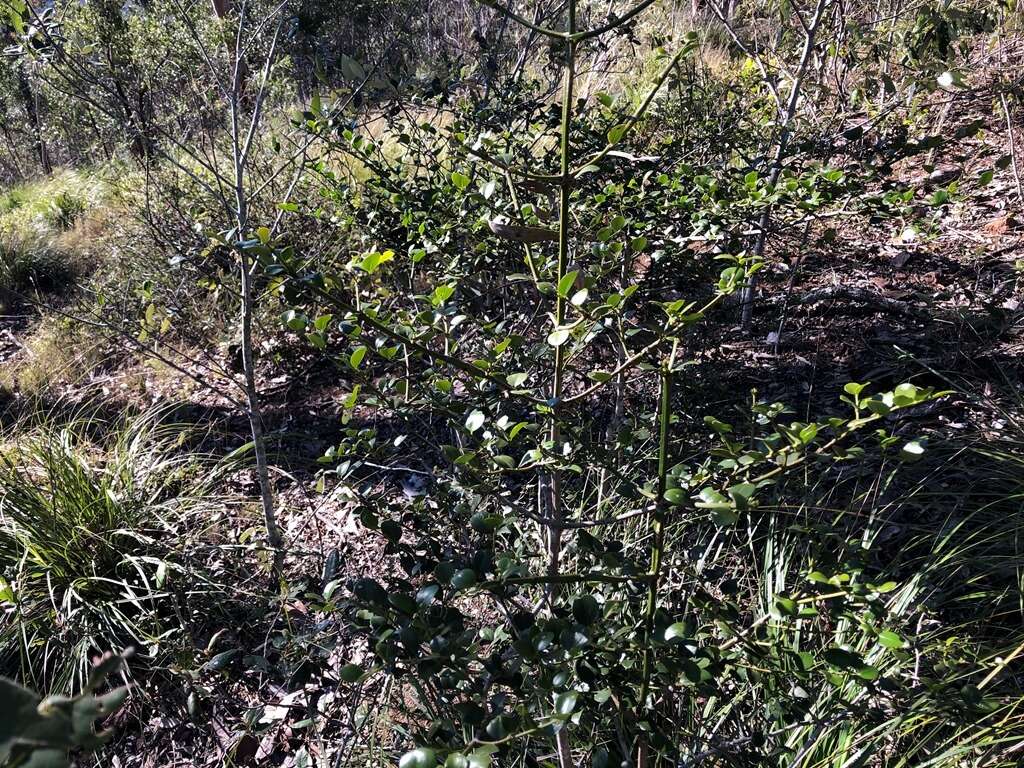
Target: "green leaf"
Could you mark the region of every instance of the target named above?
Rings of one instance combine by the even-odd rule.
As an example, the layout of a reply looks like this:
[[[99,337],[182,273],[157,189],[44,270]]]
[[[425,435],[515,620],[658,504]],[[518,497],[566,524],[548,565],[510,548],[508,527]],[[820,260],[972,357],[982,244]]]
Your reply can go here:
[[[864,664],[857,669],[857,675],[862,679],[868,681],[873,681],[878,679],[880,675],[879,670],[870,665]]]
[[[368,254],[359,262],[357,266],[370,275],[377,270],[381,264],[394,260],[394,251],[388,250],[381,253],[374,252]]]
[[[966,84],[960,71],[946,71],[938,76],[937,83],[941,88],[949,90],[965,88]]]
[[[485,727],[485,731],[488,737],[493,740],[498,741],[505,738],[508,734],[505,718],[498,716],[489,721]]]
[[[399,764],[399,768],[435,768],[438,764],[437,756],[434,750],[429,748],[418,748],[405,753],[400,759]]]
[[[451,577],[451,586],[457,590],[466,589],[476,584],[477,579],[475,571],[467,568],[458,571]]]
[[[904,462],[911,463],[918,461],[923,457],[925,451],[924,447],[920,441],[914,440],[906,443],[900,450],[900,457]]]
[[[735,510],[730,508],[717,508],[712,511],[712,519],[715,524],[721,527],[727,527],[735,524],[739,518]]]
[[[466,419],[465,424],[467,430],[472,433],[479,429],[484,424],[486,417],[482,411],[478,410],[473,410]]]
[[[704,417],[704,423],[713,429],[718,435],[723,435],[733,430],[732,426],[719,420],[713,416],[708,415]]]
[[[217,671],[225,669],[232,659],[234,659],[241,651],[236,648],[219,653],[214,656],[206,663],[205,667],[212,670]]]
[[[303,314],[297,312],[293,309],[290,309],[281,314],[281,321],[288,329],[297,332],[301,332],[308,326],[308,318]]]
[[[892,650],[896,650],[902,648],[905,642],[901,636],[890,630],[883,630],[878,633],[878,642],[884,647]]]
[[[465,191],[469,186],[471,181],[469,177],[459,172],[451,172],[451,180],[454,186],[458,188],[461,191]]]
[[[581,624],[588,626],[594,623],[601,614],[600,606],[596,598],[592,595],[587,594],[579,597],[573,602],[572,610],[574,618]]]
[[[801,429],[798,436],[802,444],[806,445],[813,441],[817,435],[819,429],[817,424],[812,423],[807,425]]]
[[[476,531],[480,533],[490,533],[499,527],[503,521],[499,515],[490,514],[483,511],[476,511],[470,519],[470,526]]]
[[[361,63],[347,55],[342,55],[341,60],[341,69],[344,76],[351,80],[361,81],[366,79],[366,73]]]
[[[738,509],[746,509],[749,505],[756,488],[753,484],[747,483],[743,483],[731,486],[726,490]]]
[[[343,681],[349,683],[356,683],[362,676],[363,672],[362,668],[357,665],[350,663],[348,663],[339,670],[339,678]]]
[[[359,369],[360,365],[367,353],[367,347],[363,346],[359,346],[349,355],[349,365],[355,370]]]
[[[675,506],[679,506],[684,505],[687,501],[687,494],[682,488],[670,488],[665,491],[664,496],[665,500]]]
[[[774,603],[779,614],[785,616],[795,616],[798,611],[798,606],[795,600],[781,595],[775,596]]]
[[[439,306],[445,303],[454,293],[456,285],[452,284],[443,284],[436,286],[432,294],[431,300],[432,306]]]
[[[565,298],[568,296],[569,291],[575,283],[578,276],[578,271],[572,271],[565,274],[559,281],[557,285],[557,292],[560,297]]]
[[[549,334],[547,338],[547,342],[550,346],[559,347],[567,341],[570,335],[569,329],[559,328]]]
[[[906,382],[897,386],[893,392],[893,404],[902,407],[918,403],[924,398],[924,391],[912,384]]]
[[[417,592],[415,599],[417,604],[421,606],[428,606],[433,602],[440,591],[440,586],[437,584],[429,584],[420,588]]]
[[[606,242],[620,232],[626,224],[626,220],[623,216],[618,215],[605,227],[600,230],[597,235],[597,239],[602,242]]]
[[[577,704],[578,694],[576,691],[567,691],[557,695],[555,701],[555,709],[558,715],[569,716],[574,710]]]
[[[608,144],[617,144],[625,134],[627,129],[627,124],[618,124],[610,129],[607,134]]]
[[[863,661],[859,655],[848,650],[836,647],[824,650],[823,657],[828,664],[835,667],[846,670],[859,670],[863,665]]]
[[[700,491],[698,496],[699,500],[696,504],[697,508],[714,509],[728,509],[732,507],[732,503],[717,490],[710,487],[706,487]]]
[[[523,386],[529,380],[529,374],[521,372],[506,375],[506,381],[509,386],[516,388]]]
[[[688,638],[687,627],[684,622],[677,622],[670,625],[665,631],[664,636],[665,642],[671,642]]]

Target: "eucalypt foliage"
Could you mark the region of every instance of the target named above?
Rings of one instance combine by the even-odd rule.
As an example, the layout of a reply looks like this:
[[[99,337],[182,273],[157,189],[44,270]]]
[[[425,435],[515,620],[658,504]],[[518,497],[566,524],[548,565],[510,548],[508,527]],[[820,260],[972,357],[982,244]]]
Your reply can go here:
[[[95,665],[83,691],[75,697],[50,696],[43,699],[12,680],[0,677],[0,765],[12,768],[65,768],[71,765],[67,753],[77,749],[92,751],[106,743],[113,735],[111,731],[96,731],[95,721],[107,718],[119,709],[127,697],[128,689],[120,686],[101,694],[97,693],[130,655],[129,651],[121,654],[108,653]]]

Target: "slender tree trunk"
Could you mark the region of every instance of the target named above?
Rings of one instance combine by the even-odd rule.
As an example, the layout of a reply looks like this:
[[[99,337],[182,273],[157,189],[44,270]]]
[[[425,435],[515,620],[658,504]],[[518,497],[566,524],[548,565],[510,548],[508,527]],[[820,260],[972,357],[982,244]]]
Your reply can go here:
[[[649,529],[652,537],[651,557],[648,572],[648,590],[643,623],[643,634],[641,666],[641,681],[638,702],[641,712],[646,712],[652,674],[655,662],[652,636],[657,605],[665,542],[664,535],[667,502],[665,496],[667,486],[669,429],[671,418],[672,380],[678,342],[674,340],[672,350],[662,364],[660,380],[660,396],[658,413],[659,429],[658,469],[657,495],[651,513]],[[650,758],[650,744],[642,735],[637,746],[637,768],[647,768]]]
[[[570,202],[574,179],[571,170],[570,130],[573,116],[576,41],[566,40],[566,57],[562,106],[560,174],[560,195],[557,282],[566,274],[569,260],[571,215]],[[560,471],[554,467],[549,478],[550,516],[554,521],[548,528],[549,575],[559,575],[561,564],[561,542],[563,530],[559,524],[563,514]],[[549,435],[553,452],[560,453],[561,440],[559,427],[560,411],[559,403],[564,388],[565,344],[560,344],[555,349],[552,389],[553,406],[551,410]],[[567,723],[563,723],[556,735],[556,744],[560,768],[574,768]],[[564,297],[557,295],[555,309],[555,326],[560,327],[564,322],[566,310]],[[568,18],[567,31],[570,35],[576,32],[576,0],[568,0]],[[557,585],[551,585],[550,595],[553,601],[557,593]]]
[[[1018,161],[1018,154],[1016,150],[1015,134],[1008,100],[1004,92],[1000,96],[1000,100],[1007,128],[1009,153],[1011,158],[1012,170],[1015,182],[1017,195],[1019,203],[1024,204],[1024,186],[1022,182],[1021,172]]]
[[[47,175],[53,172],[46,143],[44,139],[39,112],[37,99],[22,65],[18,64],[17,71],[18,89],[23,101],[24,107],[28,116],[33,136],[35,148],[42,172]]]
[[[277,580],[281,578],[284,556],[283,540],[278,527],[272,486],[270,481],[260,400],[255,376],[255,357],[252,330],[254,308],[253,263],[245,247],[239,247],[241,301],[240,311],[242,364],[247,407],[246,412],[252,438],[262,509],[269,545],[273,551],[273,572]],[[238,58],[240,46],[236,46],[236,60],[231,80],[230,98],[236,233],[235,240],[241,242],[249,229],[249,215],[245,176],[245,164],[253,136],[260,119],[261,99],[257,100],[247,136],[243,138],[240,125],[241,96],[244,85],[243,62]],[[277,38],[277,32],[267,62],[268,70]]]
[[[813,16],[805,31],[805,40],[798,69],[784,110],[780,117],[781,132],[768,179],[768,186],[774,188],[781,176],[792,133],[792,124],[795,117],[803,83],[812,58],[818,30],[824,18],[825,11],[829,4],[829,0],[818,0]],[[756,299],[757,279],[756,274],[750,276],[741,292],[741,325],[744,331],[749,331],[752,320],[753,307]],[[767,204],[760,218],[753,253],[754,257],[760,259],[763,255],[766,243],[767,231],[771,222],[772,206]]]
[[[240,249],[240,267],[241,297],[240,318],[242,335],[241,351],[247,407],[247,415],[252,438],[261,499],[261,504],[270,547],[274,550],[273,566],[275,575],[279,576],[283,565],[283,542],[277,522],[272,486],[270,482],[263,422],[260,400],[255,378],[255,357],[252,337],[253,295],[252,263],[247,252]],[[239,216],[240,225],[244,219]]]

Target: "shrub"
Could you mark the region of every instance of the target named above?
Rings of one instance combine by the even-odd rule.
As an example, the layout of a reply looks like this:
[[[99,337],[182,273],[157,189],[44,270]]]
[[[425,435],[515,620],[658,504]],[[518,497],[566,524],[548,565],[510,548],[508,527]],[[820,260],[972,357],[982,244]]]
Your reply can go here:
[[[22,341],[23,353],[0,368],[0,387],[11,392],[18,392],[22,397],[53,396],[61,386],[77,386],[87,381],[89,377],[103,366],[111,366],[122,358],[105,337],[95,334],[93,329],[70,318],[46,317]]]

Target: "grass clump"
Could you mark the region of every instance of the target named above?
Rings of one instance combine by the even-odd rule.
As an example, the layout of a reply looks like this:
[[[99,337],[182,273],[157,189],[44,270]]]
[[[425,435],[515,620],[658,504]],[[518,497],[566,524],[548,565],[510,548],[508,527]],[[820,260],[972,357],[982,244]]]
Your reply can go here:
[[[6,240],[0,240],[0,291],[8,295],[7,302],[0,295],[0,306],[12,302],[12,295],[23,294],[31,292],[58,293],[73,281],[75,270],[70,259],[41,238],[22,238],[12,237]]]
[[[92,268],[93,253],[103,221],[105,207],[110,198],[106,185],[97,177],[83,172],[63,171],[52,177],[11,189],[0,197],[0,309],[5,311],[29,294],[62,294]]]
[[[0,670],[45,691],[77,689],[84,683],[93,654],[134,645],[154,651],[180,629],[168,583],[177,570],[185,539],[178,527],[211,507],[210,485],[199,474],[202,460],[180,450],[185,431],[162,422],[161,412],[152,411],[117,424],[107,437],[95,442],[89,434],[106,425],[83,418],[64,426],[44,426],[23,435],[0,455],[0,598],[6,617],[0,632]]]
[[[53,234],[69,230],[90,210],[101,207],[110,197],[109,188],[100,176],[83,171],[63,170],[50,177],[12,188],[0,195],[0,237]]]

